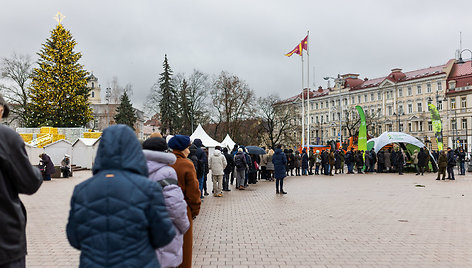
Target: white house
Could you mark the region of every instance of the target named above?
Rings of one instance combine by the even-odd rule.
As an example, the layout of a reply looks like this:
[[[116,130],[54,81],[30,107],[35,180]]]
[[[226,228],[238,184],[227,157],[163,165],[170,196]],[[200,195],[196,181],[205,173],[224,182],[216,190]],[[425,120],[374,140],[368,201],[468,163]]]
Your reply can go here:
[[[85,168],[91,169],[93,165],[98,147],[100,138],[96,139],[84,138],[78,138],[72,146],[73,150],[72,151],[72,164]]]

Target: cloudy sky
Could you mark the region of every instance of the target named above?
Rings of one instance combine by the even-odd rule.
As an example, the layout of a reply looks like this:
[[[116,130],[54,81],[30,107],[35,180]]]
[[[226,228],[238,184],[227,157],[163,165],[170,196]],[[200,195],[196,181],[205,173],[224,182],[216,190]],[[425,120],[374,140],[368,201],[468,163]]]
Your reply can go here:
[[[310,32],[310,85],[327,87],[322,77],[346,73],[359,73],[361,78],[373,78],[388,75],[392,68],[399,67],[406,71],[443,64],[453,57],[459,46],[459,33],[462,32],[463,48],[472,48],[472,0],[441,1],[437,0],[398,1],[368,0],[351,1],[251,0],[196,0],[114,1],[24,0],[11,1],[3,0],[0,6],[0,22],[1,28],[0,57],[9,57],[12,53],[29,54],[34,58],[56,23],[53,18],[58,10],[66,16],[62,24],[71,31],[78,44],[75,50],[83,53],[82,64],[97,76],[103,90],[116,75],[121,85],[131,83],[134,89],[133,102],[139,108],[162,71],[162,62],[166,53],[175,73],[190,73],[195,69],[215,76],[224,70],[237,75],[248,83],[259,97],[275,92],[282,98],[293,96],[301,89],[301,63],[298,54],[289,58],[283,55],[291,50]],[[470,54],[465,52],[463,58],[471,58]]]

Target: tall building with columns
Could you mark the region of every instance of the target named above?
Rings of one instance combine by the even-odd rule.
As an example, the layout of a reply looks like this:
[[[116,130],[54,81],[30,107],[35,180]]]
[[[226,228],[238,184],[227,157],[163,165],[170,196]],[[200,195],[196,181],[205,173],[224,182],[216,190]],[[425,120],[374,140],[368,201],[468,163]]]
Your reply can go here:
[[[431,117],[428,104],[432,103],[438,108],[442,122],[444,145],[456,148],[461,147],[471,152],[472,140],[472,61],[462,62],[452,59],[443,64],[410,71],[405,71],[399,68],[394,68],[385,76],[372,79],[365,78],[361,79],[359,74],[351,73],[337,76],[334,80],[334,86],[325,89],[321,88],[314,90],[305,89],[303,93],[306,106],[306,96],[310,96],[305,119],[305,126],[310,125],[310,144],[324,144],[330,140],[339,140],[340,136],[344,140],[355,133],[357,129],[352,129],[353,122],[357,121],[357,113],[353,108],[359,104],[364,110],[367,116],[368,134],[373,137],[377,136],[386,131],[401,131],[416,137],[432,149],[437,149],[437,144],[433,130]],[[290,107],[301,110],[302,93],[278,103]],[[302,133],[293,133],[299,137]]]

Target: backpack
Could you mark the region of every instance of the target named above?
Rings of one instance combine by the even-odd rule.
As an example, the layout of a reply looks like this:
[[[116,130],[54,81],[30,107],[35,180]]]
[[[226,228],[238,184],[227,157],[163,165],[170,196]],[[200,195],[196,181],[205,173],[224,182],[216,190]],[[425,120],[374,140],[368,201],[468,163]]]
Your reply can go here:
[[[244,156],[245,158],[244,154],[239,154],[241,155],[235,155],[235,160],[234,160],[236,168],[239,169],[245,168],[245,166],[243,158]]]

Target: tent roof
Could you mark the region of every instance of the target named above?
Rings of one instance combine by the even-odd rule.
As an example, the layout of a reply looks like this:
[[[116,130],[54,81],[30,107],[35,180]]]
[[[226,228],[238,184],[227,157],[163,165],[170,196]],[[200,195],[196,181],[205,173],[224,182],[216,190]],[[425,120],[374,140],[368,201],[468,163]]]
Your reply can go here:
[[[42,147],[45,147],[43,148],[48,147],[53,146],[53,145],[61,143],[66,143],[70,145],[71,145],[73,144],[69,141],[64,139],[59,139],[61,140],[58,140],[52,143],[48,144]]]
[[[230,134],[227,134],[223,141],[220,143],[224,146],[230,149],[231,149],[237,144],[233,141],[229,135]]]
[[[199,139],[200,139],[205,147],[212,147],[221,146],[221,144],[210,137],[205,131],[200,124],[199,124],[195,131],[194,132],[190,137],[192,141],[198,138]]]
[[[420,141],[416,138],[412,136],[402,132],[385,132],[380,135],[380,136],[376,138],[370,139],[367,143],[371,142],[375,142],[373,147],[376,153],[386,145],[390,144],[391,143],[402,143],[411,144],[420,148],[422,148],[426,146]]]
[[[99,140],[100,140],[101,137],[96,139],[94,138],[79,138],[74,142],[73,146],[79,141],[81,141],[84,145],[88,146],[92,146],[96,144],[95,143]]]

